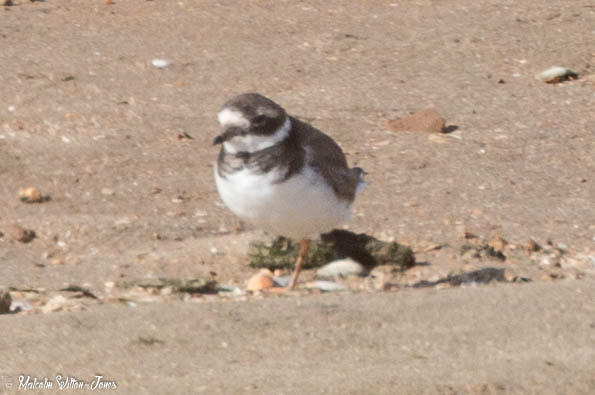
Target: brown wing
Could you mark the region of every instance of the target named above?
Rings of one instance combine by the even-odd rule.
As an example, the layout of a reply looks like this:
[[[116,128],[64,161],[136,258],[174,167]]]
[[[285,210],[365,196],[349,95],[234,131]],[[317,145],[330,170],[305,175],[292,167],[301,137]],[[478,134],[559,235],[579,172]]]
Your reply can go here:
[[[310,165],[329,182],[338,197],[350,201],[354,199],[355,193],[360,180],[361,169],[353,168],[349,168],[344,154],[339,146],[328,136],[310,125],[291,117],[292,124],[294,132],[298,137],[300,145],[307,147],[310,151],[312,155],[308,155]]]

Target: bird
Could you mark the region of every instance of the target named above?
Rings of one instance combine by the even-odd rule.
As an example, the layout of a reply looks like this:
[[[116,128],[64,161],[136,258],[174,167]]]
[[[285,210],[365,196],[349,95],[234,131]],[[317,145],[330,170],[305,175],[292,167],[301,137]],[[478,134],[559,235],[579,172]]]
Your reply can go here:
[[[308,252],[311,240],[351,220],[354,198],[366,185],[363,169],[358,167],[349,168],[344,152],[333,139],[311,125],[288,114],[284,108],[270,99],[258,93],[244,93],[231,98],[224,103],[216,117],[223,131],[213,139],[213,145],[222,145],[213,170],[217,191],[224,204],[243,221],[272,234],[283,236],[299,241],[299,252],[287,289],[294,289]]]

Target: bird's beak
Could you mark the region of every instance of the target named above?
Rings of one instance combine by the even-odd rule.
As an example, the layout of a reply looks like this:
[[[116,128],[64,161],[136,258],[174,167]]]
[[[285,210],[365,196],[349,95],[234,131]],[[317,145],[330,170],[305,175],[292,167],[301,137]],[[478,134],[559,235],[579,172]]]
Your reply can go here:
[[[244,135],[245,133],[243,129],[238,127],[232,127],[228,128],[222,133],[216,137],[213,141],[213,145],[217,145],[229,140],[233,138],[234,137]]]

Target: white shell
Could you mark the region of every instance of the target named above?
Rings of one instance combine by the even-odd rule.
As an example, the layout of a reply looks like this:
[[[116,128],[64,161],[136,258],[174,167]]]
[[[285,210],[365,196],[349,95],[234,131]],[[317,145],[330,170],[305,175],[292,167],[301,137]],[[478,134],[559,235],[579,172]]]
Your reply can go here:
[[[345,258],[347,259],[342,259],[333,261],[318,269],[316,273],[317,277],[327,278],[346,277],[350,275],[360,275],[364,273],[364,267],[359,263],[349,258]]]
[[[561,77],[568,76],[574,76],[577,74],[569,68],[554,66],[536,75],[536,78],[540,80],[545,82],[549,82]]]
[[[152,65],[157,68],[167,68],[171,63],[171,62],[165,59],[159,58],[154,58],[152,61]]]

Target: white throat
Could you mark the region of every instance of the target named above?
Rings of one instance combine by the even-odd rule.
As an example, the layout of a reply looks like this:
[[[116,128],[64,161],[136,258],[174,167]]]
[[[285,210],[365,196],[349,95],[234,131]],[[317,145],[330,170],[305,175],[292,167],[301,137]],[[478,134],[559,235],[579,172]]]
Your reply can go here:
[[[253,135],[237,136],[223,143],[224,148],[226,152],[233,154],[240,152],[246,152],[253,153],[273,146],[283,141],[289,134],[291,127],[291,122],[289,117],[286,117],[286,119],[282,126],[271,135]]]

